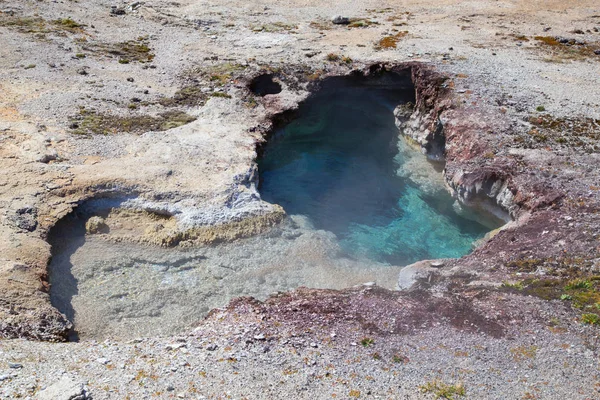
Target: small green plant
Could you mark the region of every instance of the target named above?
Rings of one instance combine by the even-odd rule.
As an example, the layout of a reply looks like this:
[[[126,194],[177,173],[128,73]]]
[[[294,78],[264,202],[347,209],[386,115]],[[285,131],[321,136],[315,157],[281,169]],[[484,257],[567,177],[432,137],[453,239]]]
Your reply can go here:
[[[335,62],[340,60],[340,56],[334,53],[330,53],[326,55],[326,60],[331,62]]]
[[[560,297],[561,300],[572,300],[572,296],[567,294],[562,294]]]
[[[380,360],[382,359],[382,355],[381,357],[380,353],[376,352],[372,354],[373,359],[376,360]]]
[[[85,57],[87,56],[83,53],[79,53],[75,54],[75,57],[79,59],[87,58]]]
[[[592,283],[590,280],[584,279],[576,279],[576,280],[569,281],[565,287],[565,290],[573,290],[582,289],[587,290],[592,288]]]
[[[540,112],[544,112],[545,111],[545,107],[541,105],[537,107],[536,106],[536,111]]]
[[[368,347],[374,344],[374,340],[372,338],[366,337],[362,339],[361,340],[360,342],[363,347]]]
[[[585,324],[594,325],[600,325],[600,318],[597,314],[589,313],[585,313],[587,314],[582,314],[581,318],[581,322]]]
[[[461,383],[453,384],[455,385],[446,384],[438,380],[434,380],[423,385],[419,386],[420,390],[425,393],[433,393],[437,399],[441,398],[445,399],[452,400],[456,398],[455,396],[466,396],[466,390],[465,386]]]
[[[342,57],[341,61],[346,64],[352,64],[353,62],[352,58],[348,57],[349,56],[345,56],[343,57]]]
[[[392,361],[395,363],[401,363],[405,364],[409,362],[409,361],[408,357],[401,355],[395,354],[394,356],[393,354]]]

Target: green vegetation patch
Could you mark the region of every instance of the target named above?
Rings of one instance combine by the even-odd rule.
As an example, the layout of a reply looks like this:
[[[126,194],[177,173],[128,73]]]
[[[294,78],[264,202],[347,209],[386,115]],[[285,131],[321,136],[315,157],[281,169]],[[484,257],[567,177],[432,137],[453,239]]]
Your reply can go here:
[[[598,314],[590,313],[585,313],[587,314],[582,314],[581,318],[581,322],[585,324],[594,325],[600,325],[600,317]]]
[[[549,114],[537,115],[532,115],[528,121],[534,126],[529,132],[536,141],[550,141],[569,147],[578,147],[584,149],[587,153],[600,151],[600,119],[576,117],[555,117]]]
[[[88,135],[93,134],[102,135],[106,135],[122,133],[126,132],[139,134],[150,131],[163,131],[181,126],[189,123],[197,119],[181,111],[171,111],[163,113],[157,116],[143,115],[120,116],[116,115],[101,113],[94,110],[90,110],[82,108],[77,116],[71,118],[71,123],[70,128],[73,134]]]
[[[202,92],[201,88],[197,86],[187,86],[178,90],[173,96],[174,97],[160,99],[158,103],[166,107],[181,106],[194,107],[203,105],[205,103],[207,96],[206,94]]]
[[[87,45],[82,48],[95,54],[101,54],[109,57],[118,59],[118,62],[122,64],[127,64],[131,62],[137,62],[142,63],[151,62],[155,56],[148,44],[148,41],[146,37],[139,37],[138,39],[115,43],[99,43]]]
[[[85,25],[79,23],[75,21],[70,18],[66,18],[62,19],[58,19],[51,22],[54,26],[58,27],[63,30],[66,31],[73,33],[82,33],[85,26]]]
[[[461,383],[453,384],[446,384],[438,380],[434,380],[423,385],[420,385],[419,388],[422,392],[427,393],[433,393],[438,400],[440,398],[452,400],[457,398],[457,396],[466,396],[466,390],[465,386]]]
[[[6,27],[17,31],[23,33],[37,34],[56,33],[62,34],[67,33],[84,33],[85,25],[77,22],[70,18],[59,19],[51,21],[48,21],[38,16],[30,17],[15,16],[8,13],[0,13],[0,27]]]
[[[591,320],[591,314],[597,315],[600,319],[600,276],[590,275],[589,276],[572,279],[551,278],[539,279],[526,279],[512,283],[506,283],[502,285],[501,289],[505,291],[527,295],[535,296],[547,300],[561,300],[570,303],[573,308],[586,312],[581,316],[583,321],[586,314],[585,320]],[[585,322],[595,325],[600,325],[595,323]]]

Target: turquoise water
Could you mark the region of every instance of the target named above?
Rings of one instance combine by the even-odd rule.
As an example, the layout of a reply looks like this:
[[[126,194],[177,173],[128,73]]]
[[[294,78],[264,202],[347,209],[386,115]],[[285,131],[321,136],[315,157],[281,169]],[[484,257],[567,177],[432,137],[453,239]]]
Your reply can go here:
[[[394,124],[393,110],[398,104],[414,100],[414,91],[407,79],[391,76],[385,76],[375,82],[350,78],[339,78],[326,82],[323,88],[301,106],[295,120],[274,132],[259,161],[261,195],[264,200],[282,205],[288,214],[299,214],[308,217],[316,228],[333,232],[337,237],[345,256],[401,265],[429,258],[459,257],[468,253],[474,241],[482,237],[490,229],[454,211],[452,197],[440,189],[435,196],[421,191],[417,185],[398,175],[404,161],[398,148],[398,131]]]

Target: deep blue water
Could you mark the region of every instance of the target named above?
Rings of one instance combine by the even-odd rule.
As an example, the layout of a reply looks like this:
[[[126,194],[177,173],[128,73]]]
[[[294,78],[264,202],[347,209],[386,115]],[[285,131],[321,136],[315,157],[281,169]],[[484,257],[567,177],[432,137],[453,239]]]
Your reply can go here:
[[[402,265],[428,258],[459,257],[469,252],[473,241],[482,237],[489,229],[470,219],[466,219],[455,213],[451,196],[441,191],[434,197],[421,192],[417,186],[397,174],[402,159],[398,155],[398,131],[394,124],[393,108],[400,103],[414,100],[414,91],[406,80],[386,76],[377,81],[367,81],[350,78],[338,78],[327,82],[324,87],[301,106],[295,119],[275,132],[269,141],[259,162],[261,181],[259,189],[263,200],[282,205],[288,214],[300,214],[308,217],[316,228],[331,231],[336,235],[346,256]]]

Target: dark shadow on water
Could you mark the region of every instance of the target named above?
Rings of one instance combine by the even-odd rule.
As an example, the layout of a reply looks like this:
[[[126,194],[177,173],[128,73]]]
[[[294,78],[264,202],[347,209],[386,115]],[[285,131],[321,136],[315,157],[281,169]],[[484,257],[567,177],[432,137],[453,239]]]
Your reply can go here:
[[[72,273],[73,266],[71,262],[71,257],[85,242],[85,226],[86,218],[80,215],[76,212],[72,212],[67,216],[60,220],[51,230],[48,237],[48,241],[52,247],[52,258],[48,267],[50,286],[50,296],[51,304],[67,317],[69,321],[73,322],[75,317],[75,311],[72,306],[72,300],[74,296],[78,294],[78,282]],[[79,337],[74,328],[69,334],[69,341],[79,341]]]

